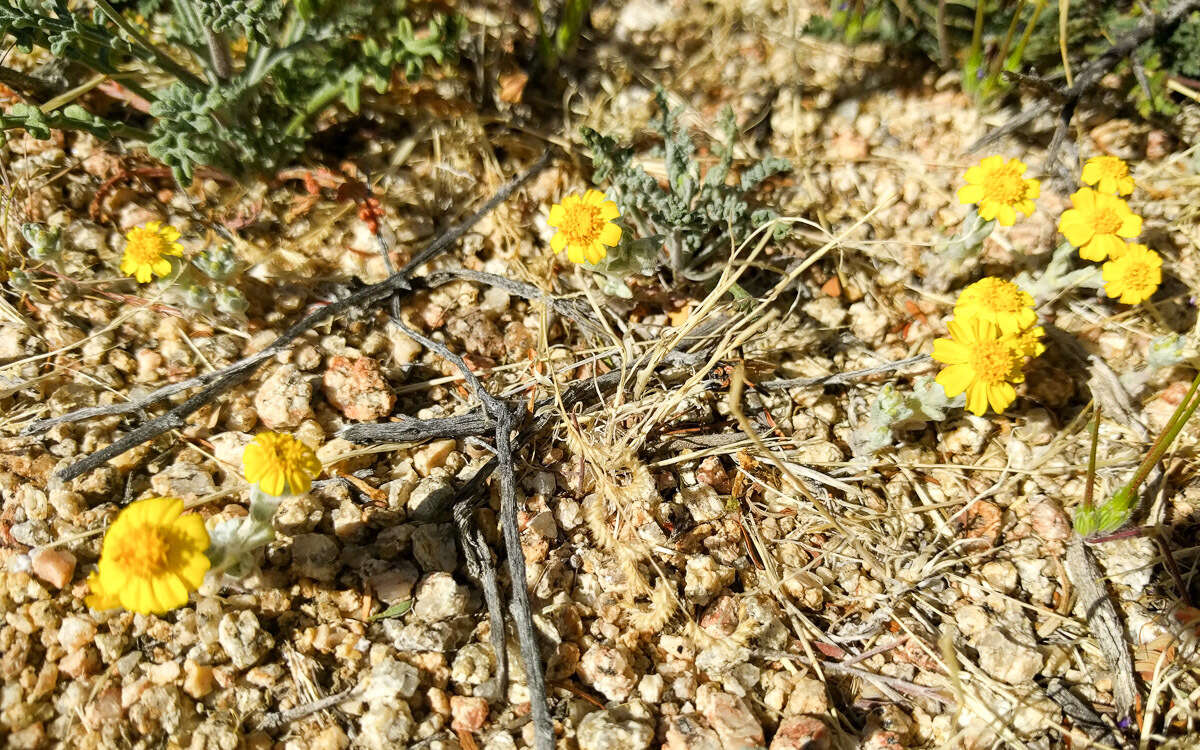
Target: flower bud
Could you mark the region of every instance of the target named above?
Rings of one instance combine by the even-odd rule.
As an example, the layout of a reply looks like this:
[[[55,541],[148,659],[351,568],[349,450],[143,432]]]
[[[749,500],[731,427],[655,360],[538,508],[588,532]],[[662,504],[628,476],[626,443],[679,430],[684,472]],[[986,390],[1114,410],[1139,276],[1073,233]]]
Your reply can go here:
[[[248,302],[243,294],[236,288],[227,286],[217,287],[215,301],[217,309],[222,312],[232,315],[239,315],[245,312],[248,308]]]

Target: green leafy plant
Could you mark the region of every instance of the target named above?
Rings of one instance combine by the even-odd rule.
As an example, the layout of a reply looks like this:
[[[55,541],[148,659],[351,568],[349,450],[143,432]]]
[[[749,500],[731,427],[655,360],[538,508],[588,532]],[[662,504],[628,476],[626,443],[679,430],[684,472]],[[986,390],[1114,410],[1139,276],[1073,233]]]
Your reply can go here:
[[[1147,12],[1160,13],[1170,5],[1170,0],[1107,3],[1071,2],[1064,24],[1057,11],[1064,5],[1043,0],[963,0],[959,2],[912,2],[908,0],[835,0],[827,16],[814,16],[806,31],[822,38],[840,38],[846,42],[879,41],[898,47],[913,47],[945,69],[957,67],[963,72],[963,88],[984,100],[1009,90],[1016,78],[1005,75],[1031,68],[1046,78],[1064,75],[1063,55],[1073,60],[1093,59],[1142,20]],[[1131,56],[1135,63],[1124,62],[1116,71],[1124,74],[1128,99],[1145,115],[1178,111],[1167,86],[1172,77],[1199,78],[1200,68],[1200,13],[1193,13],[1167,37],[1149,39]]]
[[[1106,501],[1098,505],[1092,503],[1092,492],[1096,467],[1097,440],[1099,412],[1091,423],[1092,444],[1085,495],[1074,516],[1074,527],[1080,537],[1116,531],[1130,520],[1136,507],[1140,489],[1154,468],[1163,458],[1174,441],[1200,405],[1200,374],[1196,375],[1187,392],[1139,465],[1131,479],[1123,485]]]
[[[923,427],[928,422],[939,422],[944,420],[949,409],[965,405],[965,396],[960,394],[953,398],[947,398],[944,388],[929,376],[921,376],[915,379],[912,390],[906,393],[900,391],[891,383],[884,384],[870,407],[867,423],[853,433],[851,442],[854,455],[860,457],[868,457],[892,445],[902,432]]]
[[[665,187],[637,163],[633,147],[619,146],[615,139],[585,127],[581,135],[591,154],[597,183],[607,181],[621,212],[622,220],[634,228],[641,240],[664,244],[677,283],[684,280],[703,281],[720,272],[722,266],[704,270],[706,262],[727,257],[731,247],[777,217],[776,211],[756,205],[751,196],[771,176],[792,169],[789,161],[769,156],[744,168],[735,182],[730,183],[738,132],[732,111],[726,108],[719,121],[723,141],[713,145],[718,161],[703,172],[690,134],[678,124],[678,110],[671,110],[661,89],[657,93],[660,116],[655,125],[664,143],[650,152],[650,157],[664,159],[667,175]],[[784,236],[786,228],[777,224],[776,237]],[[615,266],[626,262],[618,257],[609,262]]]
[[[538,36],[537,47],[539,60],[543,68],[548,71],[556,70],[562,59],[570,54],[574,49],[591,8],[592,0],[564,0],[555,25],[551,28],[543,9],[541,0],[534,0],[533,5],[538,22]]]
[[[39,138],[48,138],[50,129],[82,129],[105,139],[117,135],[145,142],[151,155],[169,165],[180,182],[188,184],[201,164],[236,173],[270,170],[296,156],[312,134],[313,121],[338,101],[353,113],[359,110],[363,88],[385,92],[395,69],[411,80],[420,76],[427,63],[441,64],[452,56],[463,25],[460,17],[433,13],[400,0],[380,4],[361,0],[232,0],[175,0],[169,3],[144,3],[141,9],[152,17],[159,40],[105,0],[85,0],[90,14],[61,0],[0,0],[0,35],[11,38],[25,52],[38,47],[71,64],[73,74],[106,77],[149,104],[148,114],[129,109],[120,120],[96,116],[77,104],[63,106],[91,86],[86,84],[40,105],[19,104],[0,116],[0,129],[22,128]]]

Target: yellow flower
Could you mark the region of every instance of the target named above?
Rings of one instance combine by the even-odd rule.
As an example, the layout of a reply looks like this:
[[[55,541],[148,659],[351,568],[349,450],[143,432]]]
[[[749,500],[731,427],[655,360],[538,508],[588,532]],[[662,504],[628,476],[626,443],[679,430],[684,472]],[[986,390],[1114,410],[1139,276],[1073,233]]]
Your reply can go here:
[[[257,484],[264,493],[274,496],[308,493],[312,480],[321,472],[322,466],[312,449],[289,434],[273,432],[265,432],[256,435],[254,441],[246,446],[243,456],[244,471],[248,481]]]
[[[934,343],[933,359],[948,366],[939,373],[936,379],[950,399],[966,391],[966,409],[977,415],[984,415],[989,405],[998,413],[1003,412],[1016,398],[1014,383],[1023,382],[1023,357],[1011,338],[1002,338],[998,328],[992,323],[978,319],[969,319],[964,321],[950,320],[948,326],[951,338],[937,338]]]
[[[551,208],[547,223],[558,230],[552,238],[551,246],[556,254],[566,248],[569,260],[573,262],[597,264],[607,255],[607,247],[615,247],[620,240],[622,231],[620,226],[611,222],[621,214],[614,202],[605,198],[604,194],[597,190],[589,189],[581,196],[569,195]]]
[[[1162,281],[1162,258],[1154,251],[1142,244],[1130,243],[1103,265],[1102,270],[1106,294],[1110,297],[1119,298],[1119,302],[1126,304],[1137,304],[1151,297]]]
[[[187,604],[189,593],[200,586],[210,564],[205,552],[209,545],[209,537],[201,517],[194,514],[182,515],[183,501],[177,498],[151,498],[134,502],[124,508],[108,529],[104,538],[98,569],[89,576],[88,583],[92,593],[85,599],[88,606],[95,609],[122,607],[130,611],[145,614],[161,614]]]
[[[996,325],[1004,335],[1015,334],[1035,324],[1037,317],[1033,307],[1034,299],[1014,283],[995,277],[986,277],[964,288],[955,303],[954,314],[957,319],[978,318]]]
[[[1027,166],[1018,159],[1005,160],[999,156],[991,156],[983,159],[978,165],[970,167],[963,176],[968,184],[960,188],[956,196],[962,204],[977,204],[979,216],[986,220],[995,220],[1003,226],[1013,226],[1017,210],[1029,216],[1035,210],[1034,199],[1040,195],[1040,183],[1035,179],[1022,178]]]
[[[1084,184],[1093,186],[1102,193],[1125,195],[1132,193],[1134,186],[1133,178],[1129,174],[1127,164],[1122,160],[1113,156],[1099,156],[1088,159],[1083,168],[1081,177]]]
[[[149,282],[152,278],[152,274],[163,278],[171,273],[172,265],[166,256],[182,256],[182,247],[177,241],[181,235],[176,229],[168,225],[163,227],[160,222],[152,221],[143,226],[131,228],[126,235],[126,244],[120,268],[123,273],[135,277],[139,283]]]
[[[1083,259],[1094,261],[1101,261],[1120,252],[1125,244],[1123,238],[1134,238],[1141,232],[1142,218],[1132,212],[1125,200],[1087,188],[1082,188],[1071,195],[1074,208],[1064,211],[1059,222],[1058,229],[1072,245],[1078,248]]]
[[[1002,337],[1021,357],[1038,357],[1045,351],[1045,345],[1041,343],[1045,330],[1040,326],[1035,326],[1015,334],[1006,335]]]

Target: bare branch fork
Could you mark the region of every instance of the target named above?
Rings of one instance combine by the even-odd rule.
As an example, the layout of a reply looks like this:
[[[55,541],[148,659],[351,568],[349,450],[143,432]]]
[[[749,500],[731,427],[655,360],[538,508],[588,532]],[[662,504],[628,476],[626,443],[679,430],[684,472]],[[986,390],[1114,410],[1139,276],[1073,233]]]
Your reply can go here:
[[[515,465],[513,453],[512,434],[517,425],[513,408],[490,394],[460,356],[441,344],[406,326],[401,320],[399,296],[392,299],[392,323],[408,336],[453,364],[461,373],[494,425],[496,459],[494,468],[498,471],[501,509],[500,517],[512,590],[510,611],[517,634],[531,700],[531,710],[538,750],[553,750],[555,746],[553,724],[550,717],[545,681],[532,615],[526,576],[524,553],[520,541],[515,490]],[[472,554],[466,549],[478,532],[470,521],[470,499],[462,502],[455,519],[461,531],[466,531],[463,546],[469,560]],[[503,652],[503,627],[496,628],[498,616],[489,611],[492,628],[492,642],[499,661]],[[485,598],[495,595],[498,601],[498,588],[494,588],[494,574],[484,587]],[[486,549],[478,560],[486,560]]]
[[[1054,90],[1052,98],[1061,100],[1058,122],[1047,150],[1042,172],[1049,173],[1056,163],[1058,150],[1062,146],[1075,111],[1082,97],[1122,60],[1149,39],[1169,32],[1194,10],[1200,9],[1200,0],[1178,0],[1159,15],[1150,15],[1134,29],[1120,38],[1082,69],[1071,86]],[[967,149],[968,154],[991,144],[1025,126],[1047,110],[1046,102],[1041,100],[1015,116],[1002,126],[980,138]]]

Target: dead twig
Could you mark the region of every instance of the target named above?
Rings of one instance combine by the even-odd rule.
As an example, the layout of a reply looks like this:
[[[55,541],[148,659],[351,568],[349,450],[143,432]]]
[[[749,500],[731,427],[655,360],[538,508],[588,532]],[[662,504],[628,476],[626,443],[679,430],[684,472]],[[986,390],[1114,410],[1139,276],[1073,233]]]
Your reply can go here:
[[[454,280],[470,280],[501,289],[527,300],[543,303],[555,313],[571,320],[583,328],[593,332],[600,332],[604,330],[594,320],[590,309],[573,301],[556,297],[546,293],[534,286],[493,274],[458,268],[435,271],[424,278],[424,282],[431,287],[441,286]]]
[[[413,289],[410,278],[413,271],[448,248],[497,205],[508,198],[516,189],[547,165],[550,155],[548,151],[525,172],[505,185],[475,213],[450,229],[413,257],[409,263],[383,281],[363,288],[343,298],[310,313],[290,327],[265,349],[212,374],[199,392],[164,414],[141,425],[110,445],[89,455],[58,472],[59,478],[68,481],[96,468],[108,460],[173,429],[180,429],[185,425],[187,417],[225,392],[249,379],[262,363],[279,353],[305,332],[328,319],[353,309],[366,309],[385,301],[400,292],[411,293]],[[160,389],[129,410],[166,398]]]
[[[877,674],[863,669],[832,661],[810,659],[802,655],[777,650],[759,649],[755,653],[762,658],[774,660],[793,660],[812,666],[819,664],[820,668],[832,674],[839,674],[856,677],[878,684],[885,685],[899,692],[936,701],[948,706],[954,705],[954,701],[935,689],[897,678]]]
[[[494,464],[499,477],[501,530],[503,534],[512,589],[510,608],[525,669],[538,750],[552,750],[555,746],[553,726],[550,716],[545,682],[526,580],[524,553],[520,543],[520,531],[518,526],[515,489],[515,464],[513,454],[512,434],[517,425],[512,408],[490,394],[460,356],[449,350],[445,345],[424,336],[402,323],[398,297],[393,297],[392,323],[411,338],[450,362],[458,369],[494,424],[496,458]],[[463,517],[470,511],[465,506],[457,515]],[[472,539],[474,535],[468,532],[467,539]]]
[[[798,387],[809,387],[838,384],[878,374],[885,373],[927,363],[932,361],[931,355],[919,355],[870,368],[807,378],[779,379],[756,383],[755,387],[759,389],[772,389]]]
[[[1057,161],[1057,152],[1065,140],[1070,123],[1081,99],[1109,72],[1143,43],[1155,36],[1169,32],[1193,11],[1200,8],[1200,0],[1178,0],[1161,14],[1148,16],[1136,28],[1119,38],[1106,50],[1082,68],[1072,83],[1057,92],[1062,96],[1057,124],[1045,157],[1042,172],[1049,175]],[[1048,109],[1045,99],[1037,102],[995,130],[983,136],[968,147],[967,153],[971,153],[994,143],[1024,126]]]
[[[1101,574],[1091,552],[1077,535],[1068,546],[1065,559],[1067,572],[1072,583],[1078,591],[1077,606],[1089,624],[1090,629],[1112,672],[1113,690],[1119,720],[1132,716],[1137,698],[1137,690],[1132,659],[1125,637],[1125,630],[1117,611],[1101,581]]]
[[[359,686],[356,685],[321,699],[284,711],[266,713],[254,724],[258,730],[274,730],[298,720],[348,701],[354,699]]]

